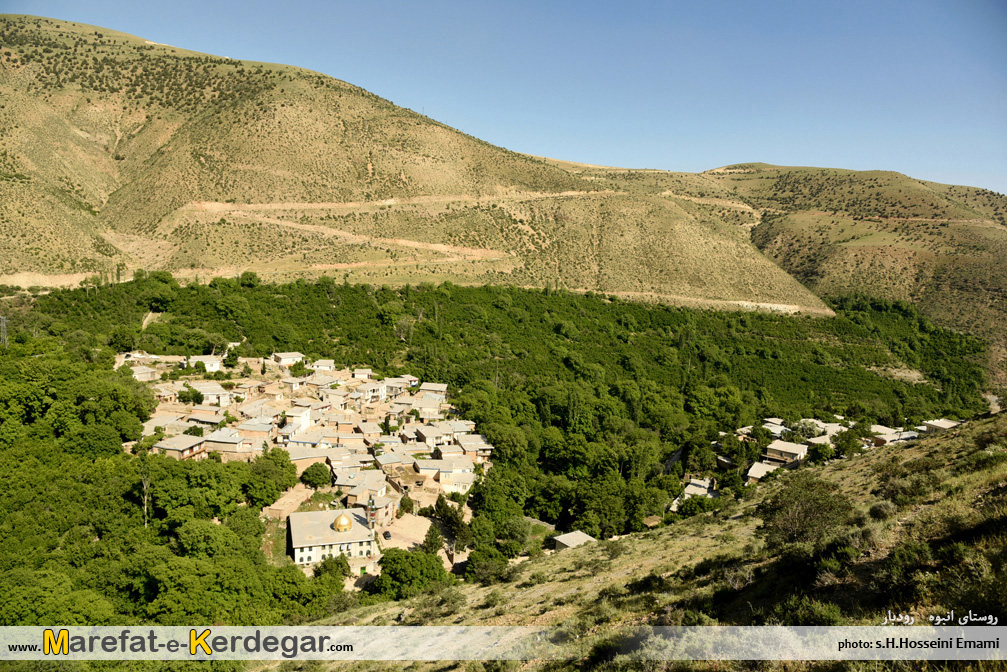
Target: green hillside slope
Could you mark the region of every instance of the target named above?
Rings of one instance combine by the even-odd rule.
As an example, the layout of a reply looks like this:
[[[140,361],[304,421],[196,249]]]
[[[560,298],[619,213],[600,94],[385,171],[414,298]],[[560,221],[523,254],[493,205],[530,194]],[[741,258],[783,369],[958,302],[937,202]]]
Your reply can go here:
[[[634,628],[641,626],[705,625],[882,625],[888,610],[915,615],[917,623],[936,613],[1002,613],[1005,604],[1002,589],[1007,567],[1003,544],[1007,465],[1007,418],[979,421],[955,434],[924,439],[914,445],[880,447],[860,456],[783,474],[759,486],[747,500],[730,502],[716,512],[702,514],[653,530],[514,562],[502,578],[437,589],[406,601],[356,606],[357,598],[346,595],[323,623],[343,625],[532,625],[557,627],[572,660],[546,665],[545,669],[635,669],[624,656],[634,649]],[[819,514],[797,541],[781,542],[773,513],[794,505],[794,497],[825,498],[844,513],[834,517]],[[876,669],[876,663],[843,665],[795,661],[784,669]],[[682,669],[753,670],[751,662],[683,664]],[[948,669],[939,664],[895,664],[879,669]],[[466,669],[439,664],[415,669]],[[334,663],[321,669],[349,669]]]
[[[253,269],[271,280],[326,273],[389,284],[433,280],[562,286],[704,305],[770,304],[782,310],[828,311],[819,299],[758,252],[744,232],[703,205],[639,187],[630,175],[608,180],[489,145],[343,82],[295,67],[243,62],[191,52],[98,27],[32,17],[6,16],[0,20],[0,95],[6,103],[0,113],[1,169],[6,196],[0,205],[0,225],[6,235],[0,246],[0,282],[11,284],[75,284],[91,273],[142,268],[205,278]]]

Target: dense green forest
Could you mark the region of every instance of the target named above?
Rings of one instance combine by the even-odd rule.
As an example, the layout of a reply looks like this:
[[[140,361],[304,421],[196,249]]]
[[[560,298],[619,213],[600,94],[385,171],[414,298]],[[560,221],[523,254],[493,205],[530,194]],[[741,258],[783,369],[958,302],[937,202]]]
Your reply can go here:
[[[167,273],[151,273],[122,284],[50,293],[23,305],[11,318],[9,348],[0,349],[0,463],[4,469],[0,523],[0,591],[8,597],[0,610],[0,624],[156,622],[274,623],[316,618],[341,602],[342,569],[328,566],[311,580],[295,567],[271,567],[259,550],[263,528],[257,513],[295,479],[284,451],[274,449],[253,463],[180,462],[121,452],[121,441],[136,439],[154,404],[150,392],[123,371],[112,371],[113,352],[135,347],[163,355],[221,352],[227,342],[240,342],[239,355],[256,356],[287,349],[332,359],[344,366],[368,365],[384,376],[402,372],[451,385],[453,403],[496,445],[495,465],[468,499],[477,516],[466,525],[445,501],[427,513],[441,520],[452,542],[474,546],[470,577],[489,580],[506,566],[503,558],[526,550],[525,514],[600,536],[639,530],[646,515],[661,514],[681,489],[682,471],[705,472],[716,467],[711,444],[723,432],[775,415],[788,419],[839,413],[858,421],[902,425],[930,417],[968,417],[982,410],[981,341],[936,327],[907,304],[853,298],[837,302],[835,319],[699,311],[618,301],[610,296],[497,287],[424,286],[395,289],[336,283],[330,278],[278,286],[262,284],[254,274],[182,287]],[[753,456],[739,443],[723,442],[739,469],[721,475],[721,487],[742,498],[741,471]],[[928,382],[912,384],[878,372],[898,368],[918,369]],[[386,580],[376,590],[394,598],[402,588]],[[669,470],[665,464],[682,448],[684,459]],[[141,331],[148,312],[162,314]]]

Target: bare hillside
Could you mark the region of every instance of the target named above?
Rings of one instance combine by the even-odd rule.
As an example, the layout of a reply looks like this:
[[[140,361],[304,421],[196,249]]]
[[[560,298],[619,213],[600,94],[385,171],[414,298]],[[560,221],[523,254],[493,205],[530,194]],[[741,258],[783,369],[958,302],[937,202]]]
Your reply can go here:
[[[990,368],[999,383],[1007,382],[1007,329],[1007,197],[989,190],[927,182],[889,171],[855,171],[746,164],[712,171],[704,174],[759,211],[759,219],[751,237],[758,247],[809,288],[823,296],[861,292],[886,298],[912,301],[939,324],[987,337],[992,342]]]
[[[289,66],[243,62],[191,52],[98,27],[32,17],[6,16],[0,19],[0,96],[6,101],[0,112],[0,172],[6,196],[0,204],[0,283],[75,284],[91,273],[120,274],[140,268],[203,278],[254,269],[269,280],[329,274],[356,280],[394,284],[450,279],[455,282],[567,287],[694,304],[828,312],[822,302],[752,246],[733,209],[691,194],[696,176],[660,176],[660,191],[638,183],[634,171],[624,171],[613,179],[492,146],[333,78]]]

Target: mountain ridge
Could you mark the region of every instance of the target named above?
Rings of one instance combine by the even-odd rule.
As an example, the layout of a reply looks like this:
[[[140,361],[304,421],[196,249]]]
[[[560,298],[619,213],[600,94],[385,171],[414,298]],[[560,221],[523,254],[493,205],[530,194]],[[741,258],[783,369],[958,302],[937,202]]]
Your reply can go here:
[[[10,54],[0,59],[0,88],[14,102],[0,116],[9,167],[4,173],[25,175],[0,222],[10,233],[0,255],[2,282],[21,280],[78,282],[97,272],[106,276],[137,268],[204,277],[251,269],[272,280],[341,270],[354,280],[394,284],[429,281],[486,282],[686,297],[697,300],[795,305],[827,310],[820,300],[758,253],[744,231],[698,207],[634,188],[631,183],[602,184],[593,176],[579,176],[547,161],[497,148],[343,82],[293,67],[230,60],[184,51],[106,29],[32,17],[4,17],[1,29]],[[478,258],[460,258],[437,247],[485,250]],[[300,204],[257,213],[252,204]],[[37,222],[50,222],[48,231],[34,232]],[[32,110],[13,119],[12,108]]]
[[[915,302],[940,323],[992,339],[990,370],[1006,381],[1007,337],[995,326],[1007,317],[1007,269],[997,262],[1007,250],[1007,198],[988,190],[933,183],[886,171],[734,164],[696,173],[599,166],[522,154],[494,146],[340,80],[295,67],[211,56],[98,27],[43,18],[0,16],[0,92],[6,102],[0,110],[0,189],[0,285],[64,285],[120,276],[133,270],[166,270],[192,281],[253,270],[269,281],[343,273],[345,280],[394,285],[424,282],[558,287],[707,307],[798,306],[813,314],[830,314],[820,297],[858,292]]]

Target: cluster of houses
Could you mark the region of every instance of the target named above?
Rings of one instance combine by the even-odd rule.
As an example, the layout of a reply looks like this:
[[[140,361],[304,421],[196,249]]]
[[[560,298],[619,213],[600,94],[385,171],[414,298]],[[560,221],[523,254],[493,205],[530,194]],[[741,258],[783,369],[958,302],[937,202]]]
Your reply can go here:
[[[299,352],[280,352],[265,360],[240,360],[269,374],[260,377],[224,381],[201,379],[162,381],[161,373],[171,368],[194,368],[211,374],[221,370],[223,359],[215,356],[155,357],[140,353],[122,353],[117,364],[130,364],[135,379],[151,383],[160,405],[144,428],[144,436],[162,433],[153,450],[178,460],[201,460],[216,452],[222,461],[249,461],[273,445],[286,449],[300,476],[311,464],[326,464],[341,508],[307,512],[296,511],[311,493],[304,488],[291,490],[265,511],[268,515],[288,522],[288,550],[295,563],[306,568],[335,555],[345,555],[355,573],[376,573],[381,550],[377,535],[394,522],[402,498],[407,495],[419,506],[432,505],[441,493],[468,493],[475,481],[477,464],[489,469],[494,446],[476,432],[474,422],[456,418],[447,400],[447,385],[422,381],[409,375],[378,380],[370,369],[336,369],[334,361],[323,359],[305,365],[306,375],[292,376],[289,369],[306,358]],[[806,417],[790,428],[782,418],[767,418],[761,425],[773,437],[759,460],[748,469],[745,481],[755,484],[779,468],[793,468],[805,461],[812,445],[829,443],[849,426],[841,416],[830,423]],[[864,448],[914,440],[922,435],[952,430],[959,422],[937,418],[910,429],[872,425]],[[718,497],[715,478],[690,478],[681,496],[670,505],[673,512],[688,497]],[[556,548],[571,548],[594,540],[580,531],[556,537]],[[734,432],[739,441],[754,441],[751,425]],[[179,399],[191,399],[195,390],[203,398],[200,404],[184,403]],[[734,467],[728,457],[717,456],[719,466]]]
[[[807,459],[810,448],[815,445],[831,445],[836,435],[850,428],[843,417],[837,415],[834,422],[825,422],[812,418],[804,418],[790,428],[782,418],[766,418],[761,426],[767,430],[773,439],[764,450],[760,460],[751,465],[746,474],[746,483],[757,483],[779,468],[795,468]],[[935,434],[953,429],[962,423],[942,418],[928,421],[911,429],[900,427],[893,428],[882,425],[870,425],[870,436],[860,440],[863,449],[916,440],[925,434]],[[671,504],[671,510],[676,511],[680,503],[690,497],[698,496],[714,498],[718,496],[715,478],[690,478],[681,495]],[[754,441],[751,435],[754,425],[736,429],[735,436],[742,442]],[[718,454],[718,466],[730,468],[734,466],[729,458]],[[783,439],[814,432],[813,437],[798,442]],[[720,447],[720,442],[714,442],[714,448]]]
[[[407,495],[419,506],[432,505],[440,494],[467,493],[475,483],[477,467],[490,468],[493,447],[484,436],[475,433],[475,423],[457,418],[447,401],[447,384],[423,382],[411,375],[378,379],[369,368],[336,369],[333,360],[319,360],[306,365],[307,375],[294,377],[288,369],[306,358],[299,352],[281,352],[266,360],[240,360],[268,374],[262,377],[222,381],[200,379],[161,381],[161,372],[180,367],[193,368],[200,361],[208,374],[221,369],[221,357],[153,358],[137,352],[119,356],[132,367],[134,378],[150,382],[159,403],[154,415],[145,423],[143,436],[164,435],[153,447],[154,452],[179,460],[202,460],[214,453],[223,461],[250,461],[267,449],[282,446],[301,475],[311,464],[324,464],[330,471],[341,509],[315,512],[296,512],[311,493],[303,488],[290,491],[265,511],[267,515],[288,521],[289,551],[296,564],[310,566],[336,553],[345,555],[355,570],[372,573],[380,556],[376,533],[394,522],[402,497]],[[201,404],[180,402],[191,397],[192,389],[203,395]]]

